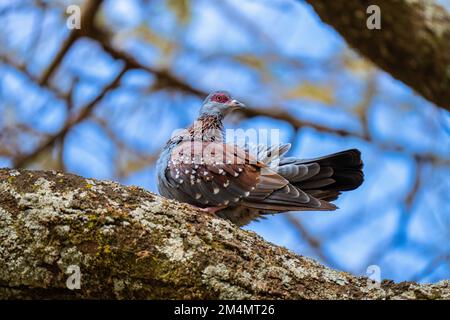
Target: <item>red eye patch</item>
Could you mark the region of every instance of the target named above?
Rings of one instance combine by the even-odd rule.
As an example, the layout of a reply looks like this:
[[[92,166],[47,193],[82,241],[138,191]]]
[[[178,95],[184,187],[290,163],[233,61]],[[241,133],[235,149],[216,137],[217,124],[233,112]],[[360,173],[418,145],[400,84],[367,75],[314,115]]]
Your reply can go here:
[[[225,102],[229,101],[229,97],[227,95],[223,94],[216,94],[212,96],[211,99],[213,101],[221,103],[225,103]]]

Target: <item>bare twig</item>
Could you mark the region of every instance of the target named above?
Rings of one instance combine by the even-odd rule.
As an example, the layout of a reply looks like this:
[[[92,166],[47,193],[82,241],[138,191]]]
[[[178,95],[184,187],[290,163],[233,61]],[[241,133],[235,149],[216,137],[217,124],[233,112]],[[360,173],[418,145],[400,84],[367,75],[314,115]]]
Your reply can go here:
[[[117,87],[119,83],[121,78],[128,69],[125,66],[118,74],[111,83],[104,88],[93,100],[83,107],[79,113],[75,115],[69,116],[65,124],[62,129],[42,143],[34,150],[31,153],[14,158],[14,167],[23,167],[25,166],[34,159],[42,152],[53,145],[56,142],[66,135],[69,130],[73,127],[84,120],[88,118],[92,113],[97,104],[101,101],[108,92]]]
[[[64,42],[57,54],[50,64],[44,72],[39,82],[42,85],[46,85],[49,80],[60,64],[66,54],[75,42],[78,39],[84,35],[91,33],[94,26],[94,21],[97,13],[103,0],[87,0],[81,14],[81,28],[79,29],[76,28],[71,31],[68,37]]]
[[[300,221],[291,214],[287,213],[289,214],[285,214],[286,219],[290,222],[299,234],[301,238],[303,238],[315,253],[316,253],[317,257],[321,259],[321,261],[331,267],[343,270],[341,266],[339,266],[337,262],[333,259],[325,254],[322,245],[321,241],[314,237],[304,226]]]

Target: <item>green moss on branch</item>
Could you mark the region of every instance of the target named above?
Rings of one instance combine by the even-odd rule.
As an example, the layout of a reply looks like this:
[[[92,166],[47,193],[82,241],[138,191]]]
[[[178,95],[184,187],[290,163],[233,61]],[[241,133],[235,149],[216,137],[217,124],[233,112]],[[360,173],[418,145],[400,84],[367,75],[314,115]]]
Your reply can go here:
[[[450,286],[448,280],[432,285],[384,282],[379,289],[368,290],[367,279],[329,269],[310,259],[296,255],[284,248],[270,244],[252,232],[240,229],[226,221],[197,211],[188,205],[165,199],[139,188],[122,186],[116,183],[86,179],[74,175],[52,172],[0,169],[0,298],[52,298],[73,299],[77,298],[150,299],[178,298],[187,299],[206,299],[210,298],[231,299],[379,299],[450,298]],[[66,285],[67,270],[70,265],[80,266],[81,275],[81,290],[69,290]]]

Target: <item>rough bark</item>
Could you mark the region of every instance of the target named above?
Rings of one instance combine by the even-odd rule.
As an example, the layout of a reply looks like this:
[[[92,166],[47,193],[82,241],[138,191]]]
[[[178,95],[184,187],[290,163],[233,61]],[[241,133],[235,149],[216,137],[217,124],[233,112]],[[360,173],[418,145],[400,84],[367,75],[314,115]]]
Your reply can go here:
[[[358,51],[394,77],[408,85],[424,97],[438,106],[450,110],[450,15],[445,9],[435,4],[430,0],[351,0],[341,1],[319,0],[307,0],[313,7],[323,21],[332,26],[345,38],[348,43]],[[381,10],[381,30],[369,30],[366,26],[366,21],[369,15],[365,12],[369,5],[378,5]]]
[[[444,281],[434,284],[398,283],[383,281],[380,288],[369,289],[366,278],[354,276],[327,268],[308,258],[299,256],[281,247],[270,244],[254,233],[240,229],[226,221],[197,211],[190,206],[165,199],[137,187],[125,187],[113,182],[92,180],[73,175],[54,172],[0,169],[0,298],[61,298],[65,299],[84,298],[134,298],[157,299],[165,298],[302,299],[450,299],[450,282]],[[67,267],[76,264],[81,270],[81,290],[70,290],[66,287]]]

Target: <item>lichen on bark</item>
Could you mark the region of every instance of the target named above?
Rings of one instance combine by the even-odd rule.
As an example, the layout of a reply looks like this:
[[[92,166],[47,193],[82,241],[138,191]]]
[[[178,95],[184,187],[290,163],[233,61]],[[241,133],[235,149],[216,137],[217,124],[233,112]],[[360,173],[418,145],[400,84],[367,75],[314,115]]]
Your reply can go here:
[[[198,211],[188,205],[165,199],[137,187],[126,187],[113,182],[85,179],[76,175],[53,172],[0,169],[0,298],[51,298],[72,299],[101,298],[124,299],[165,299],[169,298],[192,299],[374,299],[450,299],[450,285],[447,280],[435,284],[395,283],[385,280],[379,288],[371,289],[367,285],[367,279],[327,268],[308,258],[299,256],[284,248],[268,243],[253,232],[243,230],[222,219]],[[72,291],[66,287],[67,269],[70,265],[78,265],[81,271],[81,289]]]

